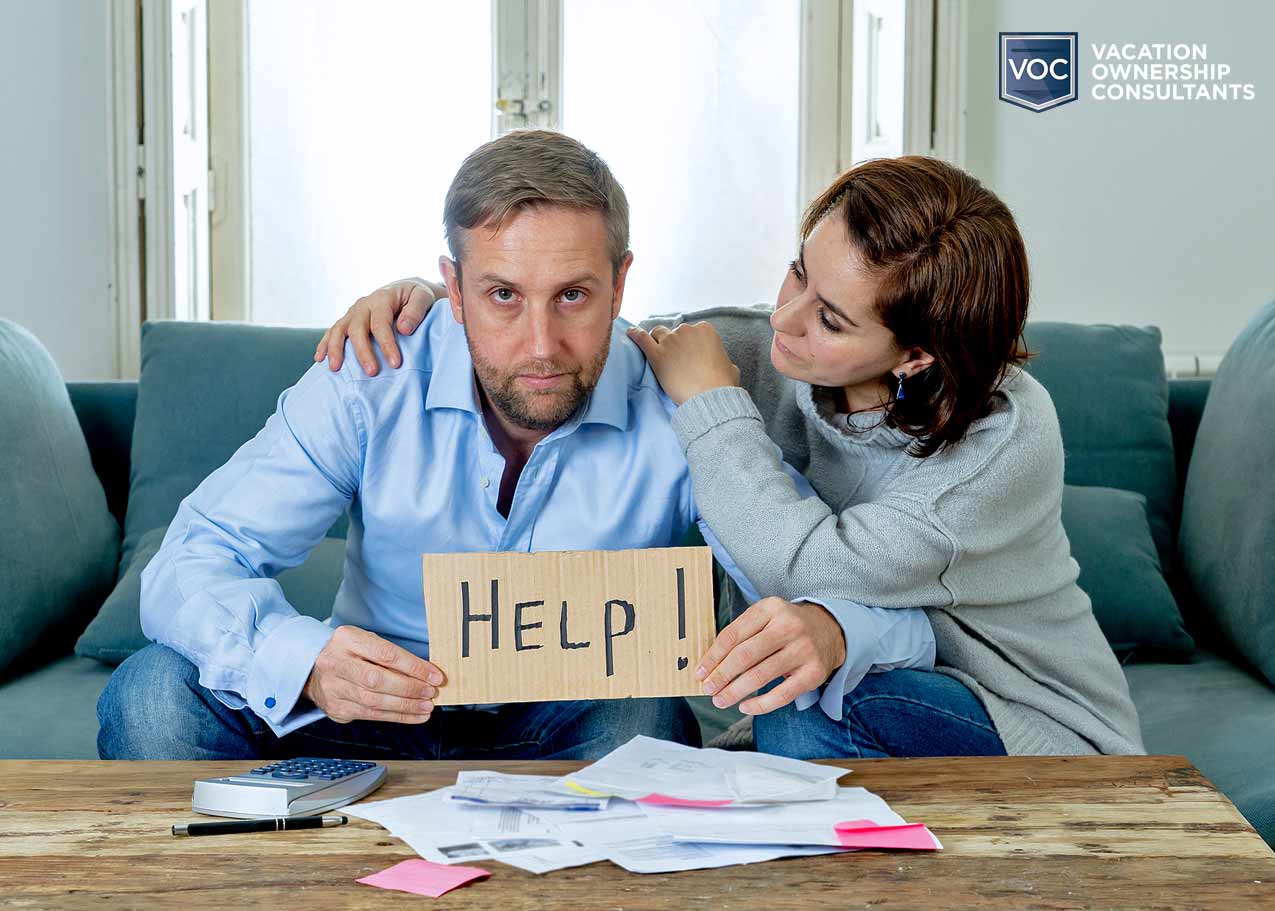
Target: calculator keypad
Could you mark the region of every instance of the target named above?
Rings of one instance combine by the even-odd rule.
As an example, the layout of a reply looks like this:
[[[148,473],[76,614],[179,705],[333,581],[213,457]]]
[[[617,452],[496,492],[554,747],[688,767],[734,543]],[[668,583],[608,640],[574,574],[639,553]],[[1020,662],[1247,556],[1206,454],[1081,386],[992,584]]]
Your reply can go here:
[[[319,780],[332,781],[360,773],[376,766],[374,762],[316,758],[295,758],[272,763],[252,770],[249,775],[278,780],[294,781]]]

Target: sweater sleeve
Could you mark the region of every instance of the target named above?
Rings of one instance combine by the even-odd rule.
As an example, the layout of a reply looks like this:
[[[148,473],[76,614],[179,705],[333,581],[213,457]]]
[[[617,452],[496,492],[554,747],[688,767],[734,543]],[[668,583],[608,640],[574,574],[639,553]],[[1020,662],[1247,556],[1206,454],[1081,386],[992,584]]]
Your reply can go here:
[[[841,629],[846,655],[844,662],[825,683],[796,697],[797,710],[805,710],[816,704],[834,721],[841,721],[845,696],[853,690],[866,675],[901,668],[933,669],[936,651],[935,637],[926,613],[920,608],[890,610],[866,606],[849,600],[833,598],[815,599],[787,594],[790,601],[818,604],[830,613]],[[748,604],[754,604],[762,598],[701,516],[698,522],[703,537],[721,566],[736,584]],[[786,463],[780,462],[780,468],[801,498],[818,498],[807,479]],[[793,591],[798,591],[797,582],[788,587]]]
[[[847,599],[879,608],[948,607],[954,599],[941,578],[957,555],[953,541],[924,502],[898,495],[848,508],[839,514],[817,497],[802,498],[783,469],[774,444],[767,435],[760,413],[745,389],[726,386],[697,395],[679,407],[672,422],[687,457],[699,511],[757,589],[789,598]]]

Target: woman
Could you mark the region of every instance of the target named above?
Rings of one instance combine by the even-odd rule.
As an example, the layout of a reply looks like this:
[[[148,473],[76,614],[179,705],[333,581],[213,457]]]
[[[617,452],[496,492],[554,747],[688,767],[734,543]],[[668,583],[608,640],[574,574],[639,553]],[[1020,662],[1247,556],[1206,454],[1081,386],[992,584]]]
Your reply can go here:
[[[649,322],[631,332],[677,409],[673,421],[685,450],[700,511],[729,553],[769,542],[785,575],[798,577],[812,598],[842,598],[881,608],[925,607],[937,641],[937,672],[901,670],[869,676],[845,698],[844,716],[751,700],[758,748],[792,756],[1142,753],[1137,717],[1122,673],[1093,616],[1061,523],[1063,453],[1056,413],[1045,389],[1021,369],[1029,282],[1024,244],[1009,209],[972,177],[934,158],[908,157],[867,162],[845,173],[809,206],[801,225],[800,248],[772,309],[720,308]],[[700,662],[706,690],[730,705],[773,674],[777,641],[764,635],[764,602],[739,613]],[[348,330],[358,350],[367,350],[369,326],[392,362],[392,318],[406,305],[398,327],[410,332],[438,291],[402,283],[361,300],[326,335],[315,356],[338,360]],[[782,467],[781,457],[802,472],[818,496],[803,497]],[[779,589],[778,579],[752,578],[761,593]]]

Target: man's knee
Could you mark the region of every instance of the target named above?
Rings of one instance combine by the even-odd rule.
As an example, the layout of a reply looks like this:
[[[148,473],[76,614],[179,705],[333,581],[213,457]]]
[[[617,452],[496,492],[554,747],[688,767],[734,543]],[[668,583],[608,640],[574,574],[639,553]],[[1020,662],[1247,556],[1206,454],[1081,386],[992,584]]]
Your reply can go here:
[[[165,646],[151,644],[128,658],[113,673],[97,704],[99,756],[104,759],[166,759],[207,758],[190,752],[197,738],[199,718],[209,710],[197,693],[199,671],[189,660]]]
[[[611,711],[616,747],[639,734],[698,747],[701,743],[700,728],[693,712],[686,700],[678,697],[605,701]]]

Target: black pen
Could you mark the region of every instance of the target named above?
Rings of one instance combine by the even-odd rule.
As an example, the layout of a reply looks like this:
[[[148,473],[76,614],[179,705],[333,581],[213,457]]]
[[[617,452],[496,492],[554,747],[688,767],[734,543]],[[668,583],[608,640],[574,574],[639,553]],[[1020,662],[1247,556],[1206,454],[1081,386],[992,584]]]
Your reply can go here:
[[[192,836],[234,834],[332,827],[346,824],[349,819],[345,816],[298,816],[296,817],[276,817],[218,822],[196,823],[172,826],[172,836]]]

